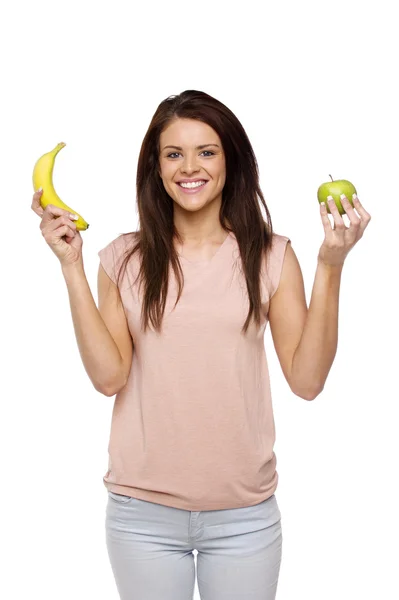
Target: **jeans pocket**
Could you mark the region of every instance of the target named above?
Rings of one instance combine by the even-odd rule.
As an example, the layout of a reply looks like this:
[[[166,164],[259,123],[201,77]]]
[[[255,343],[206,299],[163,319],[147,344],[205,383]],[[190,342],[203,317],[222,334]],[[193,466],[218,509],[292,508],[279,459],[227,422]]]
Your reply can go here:
[[[129,496],[118,494],[114,492],[108,490],[108,495],[111,499],[119,504],[125,504],[131,501],[133,498]]]

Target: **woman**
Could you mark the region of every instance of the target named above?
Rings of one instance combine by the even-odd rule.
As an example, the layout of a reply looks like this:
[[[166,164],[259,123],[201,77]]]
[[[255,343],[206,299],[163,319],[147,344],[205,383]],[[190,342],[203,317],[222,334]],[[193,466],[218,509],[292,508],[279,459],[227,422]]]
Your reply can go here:
[[[82,237],[67,212],[52,206],[41,209],[39,192],[34,195],[32,209],[43,218],[40,226],[45,239],[60,260],[67,285],[77,341],[87,373],[98,392],[115,397],[109,448],[109,467],[103,481],[107,489],[106,537],[109,556],[121,600],[191,600],[195,582],[194,548],[197,552],[197,577],[201,600],[273,600],[276,594],[282,551],[281,516],[275,495],[278,479],[274,450],[275,434],[264,335],[268,321],[283,373],[294,394],[311,401],[322,391],[337,348],[339,286],[344,260],[365,229],[371,217],[355,198],[356,214],[347,199],[341,200],[351,223],[347,229],[333,201],[330,205],[335,224],[332,229],[325,205],[319,209],[326,236],[319,250],[313,294],[308,312],[301,269],[288,237],[273,232],[270,215],[260,188],[256,158],[242,125],[226,106],[203,92],[187,91],[164,100],[156,110],[141,147],[136,178],[140,231],[120,235],[99,252],[98,292],[99,308],[95,305],[83,268]],[[266,212],[266,222],[260,210],[259,199]]]

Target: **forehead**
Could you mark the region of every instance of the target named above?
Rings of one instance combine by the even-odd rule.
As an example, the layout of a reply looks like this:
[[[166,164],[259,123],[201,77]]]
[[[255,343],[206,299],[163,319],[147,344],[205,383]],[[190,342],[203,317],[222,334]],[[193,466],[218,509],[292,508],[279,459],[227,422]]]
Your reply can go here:
[[[194,146],[206,143],[219,142],[221,141],[215,130],[206,123],[191,119],[181,119],[180,118],[172,121],[162,132],[160,136],[160,145],[163,146],[164,144],[173,143],[180,146]]]

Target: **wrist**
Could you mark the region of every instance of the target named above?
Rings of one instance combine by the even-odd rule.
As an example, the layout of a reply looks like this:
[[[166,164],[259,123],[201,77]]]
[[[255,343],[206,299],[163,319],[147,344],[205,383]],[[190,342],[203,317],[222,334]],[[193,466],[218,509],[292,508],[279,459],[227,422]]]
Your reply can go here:
[[[61,265],[62,271],[64,275],[69,275],[70,273],[83,272],[84,272],[84,268],[83,261],[79,260],[72,263],[63,264]]]
[[[343,262],[337,263],[336,264],[324,262],[319,256],[317,262],[317,263],[319,267],[326,271],[333,273],[339,273],[342,271],[344,264]]]

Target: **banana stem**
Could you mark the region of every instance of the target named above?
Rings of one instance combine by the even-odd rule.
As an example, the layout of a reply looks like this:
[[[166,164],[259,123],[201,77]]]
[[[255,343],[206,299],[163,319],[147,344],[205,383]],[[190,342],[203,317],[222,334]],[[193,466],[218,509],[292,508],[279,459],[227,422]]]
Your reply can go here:
[[[66,146],[66,144],[62,142],[58,144],[57,145],[53,150],[54,156],[56,156],[61,149]]]

